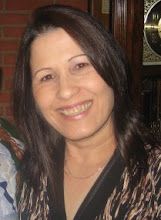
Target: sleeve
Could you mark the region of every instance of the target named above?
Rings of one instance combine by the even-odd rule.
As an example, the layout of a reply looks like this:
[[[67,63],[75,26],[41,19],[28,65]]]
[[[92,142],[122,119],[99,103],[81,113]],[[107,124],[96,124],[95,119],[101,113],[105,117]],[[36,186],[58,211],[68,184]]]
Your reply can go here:
[[[155,182],[153,182],[155,190],[155,199],[156,215],[156,219],[161,219],[161,151],[158,151],[154,161],[154,165],[152,170],[153,176],[153,181]]]
[[[8,149],[1,143],[0,144],[0,219],[3,220],[8,220],[6,219],[12,220],[13,218],[13,220],[17,219],[16,212],[16,201],[15,197],[16,183],[16,170],[14,162]]]

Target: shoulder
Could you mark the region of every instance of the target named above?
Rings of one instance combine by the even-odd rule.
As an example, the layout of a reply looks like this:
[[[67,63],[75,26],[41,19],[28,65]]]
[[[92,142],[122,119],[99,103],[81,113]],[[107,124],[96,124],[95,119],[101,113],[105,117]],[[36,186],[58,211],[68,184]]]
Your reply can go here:
[[[159,145],[158,147],[152,148],[151,147],[148,151],[148,163],[149,167],[147,176],[151,179],[152,183],[155,188],[155,190],[159,197],[160,195],[161,197],[161,148]]]
[[[16,208],[16,180],[17,170],[20,163],[19,162],[19,158],[16,156],[19,155],[23,150],[23,144],[14,136],[10,133],[10,130],[6,129],[9,127],[2,126],[1,121],[0,122],[0,211],[1,209],[0,215],[0,219],[17,219]]]
[[[11,154],[9,150],[4,144],[0,142],[0,181],[5,181],[11,179],[12,179],[13,176],[15,176],[16,170],[14,160],[12,158]]]
[[[2,218],[9,219],[16,219],[16,211],[15,213],[16,207],[15,195],[16,185],[16,169],[14,161],[12,158],[11,154],[7,147],[2,143],[0,143],[0,208],[1,212],[0,215],[0,219],[4,219]]]
[[[157,147],[153,147],[155,148],[148,147],[150,148],[146,149],[148,154],[148,162],[149,168],[154,174],[155,175],[161,171],[161,147],[159,146]]]
[[[20,151],[23,145],[22,144],[19,140],[11,136],[6,130],[1,127],[0,128],[0,181],[2,184],[4,181],[7,185],[7,191],[12,195],[16,194],[15,193],[16,185],[16,178],[17,170],[20,164],[19,159],[16,154],[18,148]],[[16,152],[15,150],[16,148]]]
[[[19,162],[22,158],[23,156],[23,152],[24,146],[21,140],[18,138],[14,136],[0,124],[0,139],[1,147],[0,151],[1,155],[6,156],[8,156],[7,158],[11,155],[13,160],[15,161],[16,166],[18,166]]]

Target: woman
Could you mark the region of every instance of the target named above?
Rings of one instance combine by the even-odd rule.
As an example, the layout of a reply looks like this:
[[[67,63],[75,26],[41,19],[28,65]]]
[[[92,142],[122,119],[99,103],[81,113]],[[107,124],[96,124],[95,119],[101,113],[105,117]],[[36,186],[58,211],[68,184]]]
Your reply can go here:
[[[52,5],[40,8],[35,11],[22,39],[21,45],[16,67],[14,95],[14,114],[18,125],[24,135],[26,146],[26,150],[21,174],[22,182],[19,205],[20,219],[51,219],[66,220],[122,219],[158,219],[161,215],[161,187],[160,169],[161,159],[159,144],[152,140],[139,121],[137,112],[132,109],[128,93],[127,66],[121,51],[111,35],[93,18],[86,13],[66,6]]]

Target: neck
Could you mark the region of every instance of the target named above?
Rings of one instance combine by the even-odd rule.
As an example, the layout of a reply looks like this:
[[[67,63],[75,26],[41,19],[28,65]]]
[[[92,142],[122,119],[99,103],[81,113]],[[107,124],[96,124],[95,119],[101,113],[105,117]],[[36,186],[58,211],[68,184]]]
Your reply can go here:
[[[97,177],[111,158],[113,154],[116,147],[116,146],[113,141],[108,140],[108,142],[105,142],[100,145],[90,146],[89,145],[86,149],[84,146],[82,147],[77,148],[77,147],[71,145],[66,148],[65,157],[65,162],[64,171],[67,175],[75,180],[89,180],[93,178]]]
[[[90,165],[95,164],[101,164],[108,160],[112,157],[114,150],[116,149],[117,143],[114,130],[113,123],[111,123],[110,126],[105,126],[94,134],[87,138],[86,138],[79,140],[72,140],[66,139],[65,156],[65,160],[68,161],[68,164],[71,163],[79,165],[84,164]]]
[[[104,161],[105,158],[110,158],[112,155],[115,149],[117,144],[115,136],[113,130],[110,131],[108,135],[101,133],[101,135],[82,140],[76,141],[67,140],[66,142],[65,159],[67,160],[71,160],[76,161],[80,163],[89,162],[99,163],[100,161]]]

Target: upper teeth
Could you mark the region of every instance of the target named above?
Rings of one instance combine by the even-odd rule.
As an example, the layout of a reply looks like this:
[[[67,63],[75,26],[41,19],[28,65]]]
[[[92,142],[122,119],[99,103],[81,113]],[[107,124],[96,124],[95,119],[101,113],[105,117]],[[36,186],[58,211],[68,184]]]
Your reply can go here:
[[[89,102],[87,103],[73,107],[74,108],[64,109],[63,109],[59,111],[65,115],[70,116],[74,116],[79,114],[85,111],[91,106],[92,102]]]

